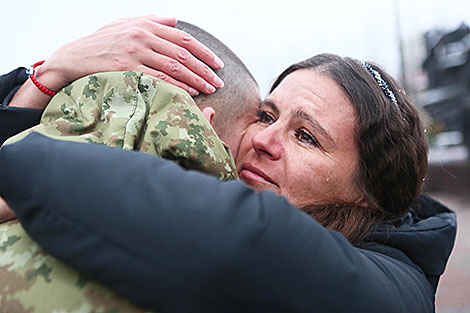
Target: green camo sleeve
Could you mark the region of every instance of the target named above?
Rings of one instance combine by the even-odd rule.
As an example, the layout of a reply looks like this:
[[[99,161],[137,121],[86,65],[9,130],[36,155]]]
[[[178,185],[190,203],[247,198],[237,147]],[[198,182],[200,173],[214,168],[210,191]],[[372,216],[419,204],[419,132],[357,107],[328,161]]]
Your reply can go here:
[[[133,305],[128,301],[118,296],[103,286],[86,278],[60,261],[45,252],[26,234],[18,222],[14,220],[0,224],[0,312],[31,313],[56,312],[64,312],[103,313],[109,312],[118,313],[131,313],[144,312],[144,310]]]
[[[56,139],[103,144],[131,150],[137,150],[176,161],[186,168],[200,170],[224,179],[238,178],[233,158],[228,148],[219,138],[207,120],[189,95],[181,89],[151,76],[136,72],[109,72],[90,75],[80,79],[61,90],[49,103],[39,125],[7,140],[5,144],[10,144],[19,140],[34,131]]]
[[[180,89],[151,76],[135,72],[112,72],[92,75],[80,79],[63,89],[51,100],[42,117],[40,124],[7,140],[6,145],[17,141],[34,131],[56,139],[101,144],[132,150],[136,150],[173,160],[187,168],[199,170],[217,176],[221,179],[238,178],[233,158],[228,148],[218,137],[211,126],[190,96]],[[86,279],[74,270],[46,253],[30,239],[18,223],[14,221],[0,224],[0,307],[9,312],[114,312],[144,312],[102,286]]]

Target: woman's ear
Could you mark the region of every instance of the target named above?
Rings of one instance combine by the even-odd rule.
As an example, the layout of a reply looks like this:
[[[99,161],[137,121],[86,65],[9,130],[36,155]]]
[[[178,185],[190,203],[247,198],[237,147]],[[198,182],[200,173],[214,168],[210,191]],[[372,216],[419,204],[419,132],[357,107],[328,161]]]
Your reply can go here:
[[[355,203],[358,205],[365,208],[370,209],[371,207],[369,202],[364,198]]]
[[[211,125],[211,126],[215,126],[213,124],[213,119],[215,115],[215,110],[211,107],[204,107],[206,108],[202,109],[202,112]]]
[[[370,209],[372,207],[369,200],[368,202],[368,200],[367,196],[362,192],[361,192],[355,197],[357,198],[352,199],[353,201],[351,202],[361,207]]]

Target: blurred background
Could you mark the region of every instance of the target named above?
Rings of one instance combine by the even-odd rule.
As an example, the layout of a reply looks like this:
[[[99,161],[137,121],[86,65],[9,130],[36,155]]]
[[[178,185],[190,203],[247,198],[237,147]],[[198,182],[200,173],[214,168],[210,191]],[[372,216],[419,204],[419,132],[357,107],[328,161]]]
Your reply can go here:
[[[379,63],[401,81],[407,91],[421,108],[425,118],[430,147],[427,192],[457,211],[459,224],[457,241],[446,272],[441,280],[436,299],[437,313],[470,312],[470,211],[470,10],[470,1],[456,0],[401,0],[309,1],[291,0],[282,2],[242,0],[235,1],[185,0],[96,1],[21,0],[3,2],[0,14],[0,31],[2,42],[0,52],[0,73],[5,73],[19,66],[27,66],[50,55],[54,50],[63,44],[91,33],[117,18],[152,14],[177,17],[202,27],[220,39],[236,52],[252,72],[260,86],[261,97],[265,96],[272,81],[290,64],[318,53],[329,52]]]

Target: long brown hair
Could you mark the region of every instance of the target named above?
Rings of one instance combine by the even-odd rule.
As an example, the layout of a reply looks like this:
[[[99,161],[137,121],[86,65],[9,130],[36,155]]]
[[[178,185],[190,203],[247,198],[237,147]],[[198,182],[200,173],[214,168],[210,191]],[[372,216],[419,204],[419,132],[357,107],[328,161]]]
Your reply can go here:
[[[359,153],[359,160],[354,179],[364,195],[367,205],[363,206],[353,203],[335,203],[317,204],[302,208],[326,227],[342,232],[353,244],[364,239],[375,224],[386,219],[394,219],[404,214],[414,202],[421,190],[427,169],[427,144],[419,114],[407,95],[393,78],[375,64],[367,63],[380,74],[396,97],[397,104],[387,97],[373,76],[360,61],[350,58],[344,58],[331,54],[320,54],[291,66],[284,71],[271,86],[271,93],[286,76],[300,69],[311,69],[334,80],[344,91],[353,105],[356,118],[355,139]]]

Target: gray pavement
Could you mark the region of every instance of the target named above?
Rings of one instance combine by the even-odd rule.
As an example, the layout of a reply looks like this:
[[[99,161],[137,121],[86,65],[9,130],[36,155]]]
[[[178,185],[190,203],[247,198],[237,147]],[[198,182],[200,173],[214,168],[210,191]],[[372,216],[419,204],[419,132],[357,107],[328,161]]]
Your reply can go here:
[[[470,313],[470,196],[457,195],[446,193],[432,192],[431,195],[456,211],[458,223],[458,228],[456,242],[455,246],[450,258],[445,272],[440,281],[437,292],[436,299],[436,312],[441,313]]]
[[[470,313],[470,165],[448,166],[450,165],[440,165],[430,167],[430,180],[427,193],[448,206],[457,213],[458,228],[455,246],[450,258],[445,272],[440,281],[437,292],[436,299],[436,313]]]

